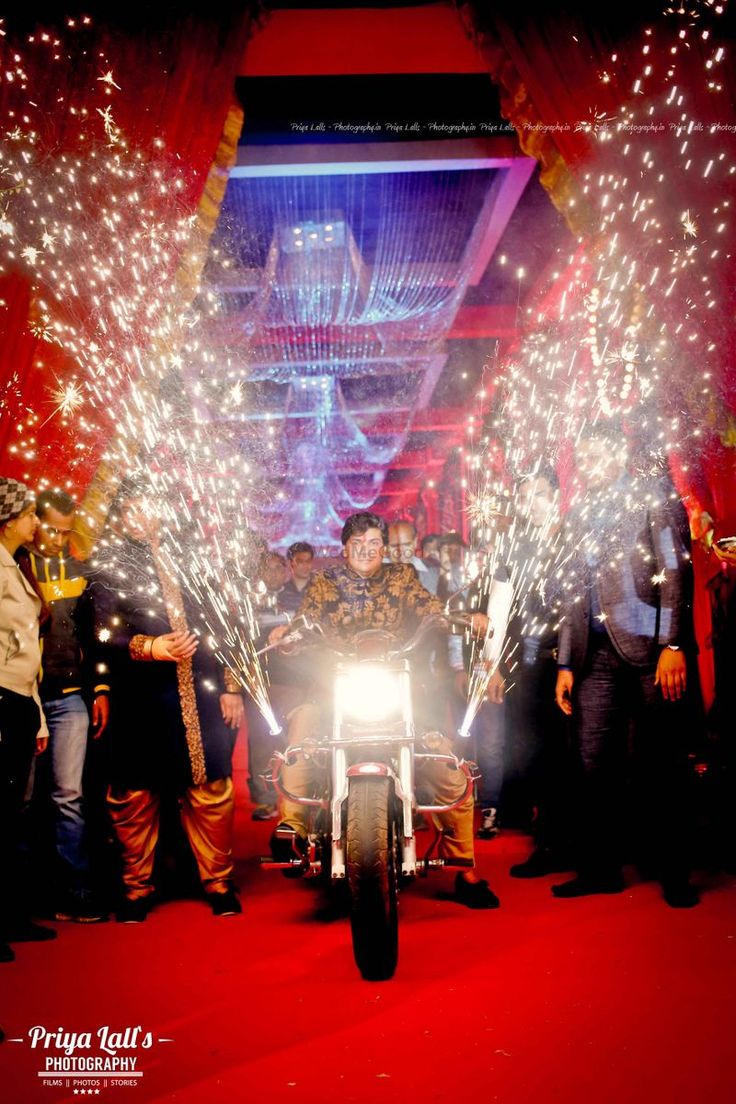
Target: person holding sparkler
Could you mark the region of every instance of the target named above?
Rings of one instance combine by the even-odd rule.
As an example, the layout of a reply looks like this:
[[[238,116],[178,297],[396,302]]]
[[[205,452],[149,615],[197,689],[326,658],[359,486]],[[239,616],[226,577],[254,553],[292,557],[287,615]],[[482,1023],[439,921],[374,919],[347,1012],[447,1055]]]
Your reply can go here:
[[[287,555],[294,578],[284,583],[286,563],[283,556],[274,552],[266,552],[261,560],[260,577],[265,590],[258,590],[256,617],[260,634],[254,643],[258,650],[267,643],[268,634],[275,625],[284,625],[300,605],[310,576],[314,550],[305,542],[297,542],[289,548]],[[274,750],[283,747],[283,739],[272,731],[273,725],[252,696],[248,695],[245,705],[248,735],[248,787],[254,807],[251,817],[254,821],[270,820],[278,816],[275,791],[265,779]],[[268,696],[275,717],[281,726],[289,712],[303,701],[306,692],[303,665],[275,650],[269,652],[262,661],[263,671],[268,687]]]
[[[556,701],[562,711],[572,717],[582,777],[578,837],[577,877],[551,888],[558,899],[623,891],[621,831],[628,725],[633,722],[639,773],[645,780],[645,846],[650,850],[666,903],[672,907],[693,907],[700,899],[688,879],[683,811],[687,806],[687,729],[682,712],[688,680],[688,652],[693,650],[691,562],[669,486],[642,485],[628,474],[626,441],[613,425],[590,429],[577,443],[576,462],[586,492],[568,516],[570,557],[559,644]]]
[[[499,806],[503,784],[506,729],[505,677],[497,663],[487,676],[484,670],[482,699],[474,711],[470,733],[475,749],[475,757],[481,774],[476,795],[482,813],[477,838],[487,841],[494,839],[501,830]],[[450,535],[447,545],[441,537],[440,547],[443,563],[451,566],[451,575],[446,573],[440,583],[453,588],[447,600],[451,609],[489,611],[490,591],[507,580],[507,570],[492,557],[488,561],[487,548],[479,552],[474,564],[475,577],[468,571],[463,554],[464,548],[455,535]],[[448,642],[448,661],[453,674],[454,690],[452,709],[456,727],[463,725],[467,709],[470,680],[467,671],[475,666],[485,668],[486,657],[476,655],[477,649],[464,633],[463,637],[452,635]],[[506,625],[492,618],[495,647],[506,634]],[[487,576],[489,562],[493,583]],[[458,549],[462,555],[456,559]]]
[[[116,915],[120,923],[139,923],[146,919],[153,901],[153,878],[162,794],[178,800],[181,822],[194,856],[206,898],[217,917],[242,912],[233,884],[232,838],[234,805],[232,758],[235,734],[243,718],[243,704],[237,679],[223,677],[214,656],[192,631],[193,611],[168,567],[159,520],[151,500],[132,488],[122,495],[118,511],[119,533],[110,532],[93,565],[108,568],[100,583],[98,635],[105,644],[116,690],[111,726],[111,776],[107,805],[122,853],[124,898]]]

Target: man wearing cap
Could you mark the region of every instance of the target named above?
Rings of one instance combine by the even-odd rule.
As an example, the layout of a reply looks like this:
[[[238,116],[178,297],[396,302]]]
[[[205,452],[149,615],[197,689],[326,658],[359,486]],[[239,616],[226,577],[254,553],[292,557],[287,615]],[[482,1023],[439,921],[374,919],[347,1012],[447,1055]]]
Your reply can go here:
[[[39,629],[44,604],[13,558],[21,545],[31,541],[38,526],[34,496],[27,486],[11,478],[0,477],[0,884],[0,962],[13,961],[14,955],[9,943],[53,939],[56,933],[31,922],[23,888],[18,846],[20,818],[33,756],[46,749],[48,734],[39,701],[37,680],[41,661]]]

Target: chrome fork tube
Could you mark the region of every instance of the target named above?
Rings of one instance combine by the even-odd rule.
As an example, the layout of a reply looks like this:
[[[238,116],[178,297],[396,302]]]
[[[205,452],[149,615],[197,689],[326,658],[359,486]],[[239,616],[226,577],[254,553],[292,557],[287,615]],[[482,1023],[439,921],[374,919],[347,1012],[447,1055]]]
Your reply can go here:
[[[331,836],[332,844],[331,867],[331,878],[336,879],[346,878],[346,860],[344,844],[342,836],[342,807],[348,795],[347,758],[345,749],[340,747],[332,747],[331,752]]]
[[[412,745],[402,745],[399,752],[398,772],[401,791],[403,831],[401,845],[401,864],[402,874],[406,876],[414,876],[416,872],[416,843],[413,826],[414,768],[414,754]]]

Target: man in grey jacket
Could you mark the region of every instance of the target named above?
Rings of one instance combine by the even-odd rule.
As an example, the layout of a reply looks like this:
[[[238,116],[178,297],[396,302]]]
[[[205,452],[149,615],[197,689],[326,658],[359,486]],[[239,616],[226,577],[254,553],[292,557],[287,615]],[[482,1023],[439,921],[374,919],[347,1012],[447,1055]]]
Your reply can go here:
[[[673,907],[692,907],[699,899],[688,879],[682,811],[686,801],[687,729],[683,707],[687,684],[688,652],[693,653],[691,561],[683,532],[682,506],[668,481],[657,483],[634,480],[626,470],[626,445],[611,428],[592,430],[577,446],[576,461],[586,492],[568,518],[568,586],[559,641],[556,702],[565,714],[572,715],[581,769],[577,877],[551,889],[555,897],[576,897],[596,893],[615,893],[623,890],[621,831],[629,725],[633,723],[635,758],[639,781],[644,783],[644,839],[667,903]]]
[[[38,697],[38,677],[41,661],[39,627],[44,608],[40,597],[13,558],[21,545],[32,540],[39,523],[35,511],[35,497],[28,487],[12,478],[0,476],[0,885],[0,962],[12,962],[15,955],[9,943],[45,941],[56,937],[56,932],[30,921],[23,865],[20,853],[21,819],[24,797],[33,757],[47,749],[48,733]]]

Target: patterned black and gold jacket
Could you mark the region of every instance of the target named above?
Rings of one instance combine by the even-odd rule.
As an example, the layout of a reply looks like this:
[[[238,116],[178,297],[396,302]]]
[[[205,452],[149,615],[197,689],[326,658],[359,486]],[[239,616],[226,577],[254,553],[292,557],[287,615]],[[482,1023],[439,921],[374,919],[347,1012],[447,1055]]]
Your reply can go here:
[[[412,565],[383,564],[375,575],[365,579],[345,564],[340,565],[315,574],[308,585],[298,614],[317,622],[344,640],[365,629],[386,629],[404,642],[411,636],[420,621],[432,614],[443,614],[443,603],[422,586]]]
[[[225,725],[220,710],[220,695],[228,689],[222,669],[204,639],[190,663],[153,662],[150,646],[154,637],[173,631],[170,605],[181,605],[187,628],[199,626],[197,610],[157,560],[150,544],[108,533],[100,540],[93,563],[98,568],[97,635],[104,645],[113,677],[112,713],[108,732],[110,781],[114,788],[179,792],[192,786],[229,777],[232,772],[232,754],[236,734]]]

